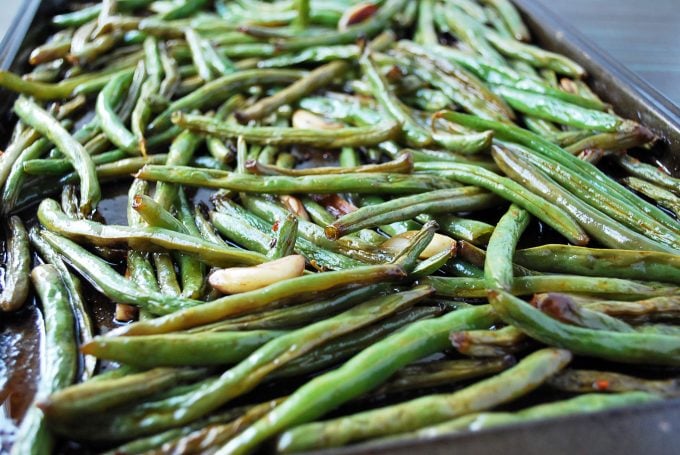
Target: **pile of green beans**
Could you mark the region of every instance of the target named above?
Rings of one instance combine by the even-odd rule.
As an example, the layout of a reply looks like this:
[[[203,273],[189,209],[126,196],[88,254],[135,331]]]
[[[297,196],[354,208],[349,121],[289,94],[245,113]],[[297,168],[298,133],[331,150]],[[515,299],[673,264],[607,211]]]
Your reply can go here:
[[[23,76],[0,70],[0,89],[15,95],[16,124],[0,158],[0,211],[6,218],[0,310],[9,333],[28,326],[40,328],[40,379],[13,441],[12,454],[49,453],[56,447],[80,444],[87,452],[252,454],[265,444],[286,453],[363,443],[416,439],[644,403],[679,396],[680,341],[680,179],[648,161],[656,136],[642,124],[622,117],[588,88],[586,70],[568,57],[539,48],[510,0],[172,0],[102,0],[52,17],[53,36],[30,52],[31,71]],[[604,360],[603,371],[574,369],[570,362],[581,357]],[[35,306],[42,316],[36,324],[26,324]],[[497,408],[527,395],[528,402]],[[599,169],[617,169],[618,181]]]

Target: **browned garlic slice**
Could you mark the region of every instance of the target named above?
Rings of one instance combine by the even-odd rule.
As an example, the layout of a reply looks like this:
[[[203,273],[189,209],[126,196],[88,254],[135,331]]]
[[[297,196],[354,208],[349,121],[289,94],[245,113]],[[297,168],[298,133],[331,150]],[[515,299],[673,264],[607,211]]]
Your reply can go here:
[[[420,259],[425,259],[433,256],[443,251],[450,251],[456,244],[456,240],[445,235],[435,233],[432,240],[419,256]],[[397,254],[403,250],[409,243],[411,238],[420,231],[407,231],[394,236],[382,244],[381,248],[390,252]]]
[[[300,255],[292,255],[251,267],[237,267],[217,270],[210,275],[209,280],[210,285],[222,292],[228,294],[233,294],[245,292],[261,288],[280,281],[300,276],[304,273],[305,265],[305,258]]]

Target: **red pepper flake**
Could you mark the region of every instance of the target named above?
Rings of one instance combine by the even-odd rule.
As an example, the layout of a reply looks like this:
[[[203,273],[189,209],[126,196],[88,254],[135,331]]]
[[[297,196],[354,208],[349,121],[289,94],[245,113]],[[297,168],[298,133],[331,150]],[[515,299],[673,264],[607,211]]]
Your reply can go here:
[[[279,228],[280,222],[279,220],[276,220],[272,226],[272,230],[273,232],[277,232]]]
[[[601,379],[594,382],[594,388],[599,391],[604,391],[608,390],[610,386],[610,382],[607,380]]]

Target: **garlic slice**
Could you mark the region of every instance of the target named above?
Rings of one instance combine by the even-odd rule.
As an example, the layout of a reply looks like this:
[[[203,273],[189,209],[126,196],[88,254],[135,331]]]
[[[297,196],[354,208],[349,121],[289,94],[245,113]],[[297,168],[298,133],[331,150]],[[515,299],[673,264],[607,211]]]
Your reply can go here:
[[[333,130],[343,129],[343,125],[340,123],[331,121],[306,110],[298,109],[293,114],[291,120],[293,128],[308,129]]]
[[[452,249],[456,244],[456,240],[448,236],[437,233],[435,233],[433,239],[421,253],[419,257],[421,259],[427,259],[443,251]],[[394,236],[382,244],[381,248],[390,252],[397,254],[403,250],[409,243],[412,237],[420,231],[407,231]]]
[[[210,285],[222,292],[226,294],[235,294],[249,291],[257,289],[288,279],[301,276],[304,272],[305,268],[305,258],[300,255],[291,255],[272,261],[251,267],[237,267],[218,270],[212,273],[209,278]]]
[[[344,12],[338,23],[338,31],[345,31],[348,27],[369,19],[378,11],[379,7],[378,5],[372,2],[364,2],[349,8]]]
[[[297,216],[301,219],[306,221],[310,221],[310,217],[305,208],[302,202],[296,197],[288,195],[283,195],[278,198],[284,206],[288,208],[290,212]]]

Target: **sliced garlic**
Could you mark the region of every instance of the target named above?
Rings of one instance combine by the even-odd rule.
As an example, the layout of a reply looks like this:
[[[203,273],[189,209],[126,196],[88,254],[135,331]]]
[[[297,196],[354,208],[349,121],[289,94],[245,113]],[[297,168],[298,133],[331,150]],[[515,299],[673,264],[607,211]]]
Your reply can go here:
[[[296,197],[287,195],[282,195],[284,196],[280,196],[280,201],[294,214],[300,218],[306,221],[310,221],[310,218],[304,206],[300,200]]]
[[[283,258],[251,267],[237,267],[218,270],[212,273],[209,278],[210,285],[222,292],[226,294],[235,294],[249,291],[257,289],[288,279],[301,276],[304,272],[305,266],[305,258],[300,255],[291,255]]]
[[[291,121],[294,128],[307,129],[335,130],[342,129],[343,125],[340,123],[331,121],[306,110],[298,109],[293,113]]]
[[[345,31],[350,26],[365,21],[375,14],[379,9],[378,5],[372,2],[364,2],[349,8],[344,12],[338,23],[338,31]]]
[[[120,304],[116,304],[115,311],[115,319],[119,322],[128,322],[136,320],[138,315],[138,308],[134,306],[126,304],[122,304],[118,303]]]
[[[443,251],[449,251],[456,245],[456,241],[452,238],[441,234],[435,233],[433,238],[426,248],[421,253],[419,257],[421,259],[427,259]],[[381,245],[381,248],[394,254],[398,254],[409,244],[411,239],[420,231],[407,231],[392,237]]]

